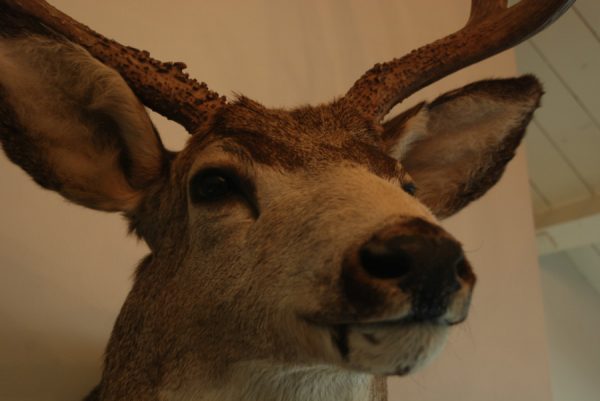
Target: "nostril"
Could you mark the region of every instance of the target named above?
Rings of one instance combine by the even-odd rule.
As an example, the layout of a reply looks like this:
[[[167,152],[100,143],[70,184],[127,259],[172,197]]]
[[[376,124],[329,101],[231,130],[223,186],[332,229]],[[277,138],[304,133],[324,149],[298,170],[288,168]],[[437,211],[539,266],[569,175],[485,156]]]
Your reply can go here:
[[[374,278],[385,279],[401,278],[410,272],[412,263],[410,255],[407,251],[395,245],[392,241],[384,242],[370,241],[361,248],[359,252],[360,262],[367,273]]]

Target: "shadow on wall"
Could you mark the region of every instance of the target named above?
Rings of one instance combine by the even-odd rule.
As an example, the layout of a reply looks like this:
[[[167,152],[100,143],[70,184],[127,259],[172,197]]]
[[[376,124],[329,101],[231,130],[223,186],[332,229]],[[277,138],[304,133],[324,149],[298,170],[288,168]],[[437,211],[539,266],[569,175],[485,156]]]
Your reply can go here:
[[[34,330],[8,333],[0,328],[0,343],[3,349],[3,361],[0,361],[0,400],[21,401],[40,401],[40,395],[44,394],[43,401],[53,401],[78,400],[83,398],[97,383],[100,373],[100,360],[102,356],[104,345],[101,341],[94,343],[84,341],[85,339],[78,335],[69,336],[63,334],[54,336],[42,335]],[[10,327],[16,326],[6,320],[7,316],[1,315],[0,320]]]
[[[21,401],[40,401],[40,395],[44,394],[44,401],[53,401],[78,400],[83,398],[97,383],[100,373],[101,359],[104,348],[104,344],[100,342],[95,343],[87,342],[79,336],[53,336],[45,334],[41,336],[36,331],[6,332],[0,328],[0,343],[3,349],[2,353],[6,358],[0,361],[0,400]],[[13,322],[7,322],[7,317],[3,315],[0,319],[3,327],[14,327]]]
[[[105,310],[84,297],[73,292],[73,288],[86,288],[75,284],[72,288],[65,284],[52,268],[36,270],[30,266],[43,265],[44,254],[28,249],[32,242],[20,241],[0,235],[2,260],[0,274],[0,401],[70,401],[81,400],[97,383],[100,377],[103,354],[108,334],[114,320],[114,312]],[[21,261],[10,257],[6,251],[8,247],[21,256]]]

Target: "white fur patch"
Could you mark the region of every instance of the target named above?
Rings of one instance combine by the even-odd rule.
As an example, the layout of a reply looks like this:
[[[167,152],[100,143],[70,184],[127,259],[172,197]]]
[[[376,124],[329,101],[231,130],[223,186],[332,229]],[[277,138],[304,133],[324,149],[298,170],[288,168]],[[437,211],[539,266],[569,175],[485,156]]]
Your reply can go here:
[[[425,138],[430,134],[427,128],[427,126],[429,119],[429,113],[427,107],[422,107],[417,114],[410,118],[405,124],[403,133],[399,136],[398,140],[390,150],[389,155],[401,161],[411,149],[413,144]]]
[[[173,394],[164,401],[240,401],[244,400],[277,401],[369,401],[373,383],[373,376],[326,366],[281,366],[266,362],[249,362],[238,365],[234,368],[229,380],[218,388],[207,391]]]

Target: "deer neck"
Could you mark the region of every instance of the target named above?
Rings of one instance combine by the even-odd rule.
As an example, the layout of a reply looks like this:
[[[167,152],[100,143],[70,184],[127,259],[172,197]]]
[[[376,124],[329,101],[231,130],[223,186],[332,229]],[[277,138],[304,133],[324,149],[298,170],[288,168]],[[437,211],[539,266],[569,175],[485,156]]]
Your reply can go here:
[[[254,400],[269,401],[386,401],[385,383],[382,386],[382,380],[368,374],[345,371],[330,367],[307,367],[270,365],[257,362],[250,362],[236,367],[228,377],[226,381],[215,386],[203,384],[184,386],[173,392],[163,392],[165,401],[238,401]]]

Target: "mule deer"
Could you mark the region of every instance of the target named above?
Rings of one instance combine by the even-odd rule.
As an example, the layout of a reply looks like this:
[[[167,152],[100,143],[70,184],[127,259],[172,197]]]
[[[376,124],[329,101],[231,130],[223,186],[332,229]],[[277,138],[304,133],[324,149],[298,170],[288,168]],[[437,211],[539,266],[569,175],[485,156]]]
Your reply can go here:
[[[107,349],[103,377],[86,400],[385,400],[385,375],[406,375],[423,365],[441,348],[450,327],[466,319],[475,277],[459,243],[437,223],[481,196],[497,182],[520,141],[542,94],[541,86],[533,76],[477,82],[418,105],[392,119],[383,121],[392,107],[417,90],[457,70],[513,46],[545,27],[569,7],[571,0],[523,1],[509,8],[503,0],[472,0],[470,19],[463,29],[398,59],[374,66],[342,97],[325,105],[284,110],[269,109],[243,96],[229,102],[186,75],[183,63],[161,63],[147,54],[103,37],[40,0],[0,0],[0,139],[7,156],[31,175],[38,184],[88,208],[124,213],[133,232],[146,241],[152,252],[138,266],[135,282],[117,320]],[[183,125],[192,135],[185,149],[177,153],[166,151],[142,104]]]

